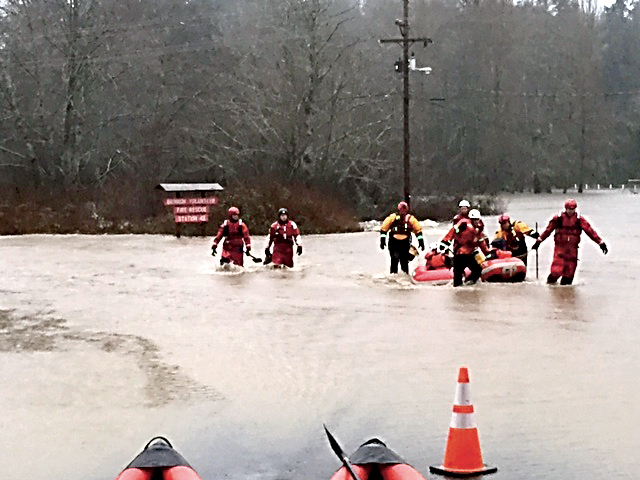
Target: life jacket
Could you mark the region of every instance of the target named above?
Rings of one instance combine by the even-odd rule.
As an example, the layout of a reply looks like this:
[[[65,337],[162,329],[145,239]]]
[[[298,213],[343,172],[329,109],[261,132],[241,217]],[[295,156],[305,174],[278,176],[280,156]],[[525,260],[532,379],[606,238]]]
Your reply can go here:
[[[577,212],[571,217],[567,216],[563,210],[557,216],[556,227],[555,229],[554,240],[557,244],[576,247],[579,245],[583,228],[582,227],[581,217]]]
[[[275,243],[285,243],[293,246],[295,236],[297,232],[297,226],[292,220],[287,220],[287,222],[283,224],[278,221],[274,222],[271,227],[272,231],[272,237]]]
[[[412,231],[410,220],[410,214],[401,215],[397,214],[390,228],[391,234],[397,234],[410,236]]]
[[[431,270],[441,268],[443,268],[447,266],[446,256],[442,253],[434,251],[429,251],[425,257],[427,270]]]
[[[224,221],[223,226],[223,236],[228,240],[239,238],[244,238],[243,223],[241,219],[239,219],[238,222],[230,222],[227,220]]]

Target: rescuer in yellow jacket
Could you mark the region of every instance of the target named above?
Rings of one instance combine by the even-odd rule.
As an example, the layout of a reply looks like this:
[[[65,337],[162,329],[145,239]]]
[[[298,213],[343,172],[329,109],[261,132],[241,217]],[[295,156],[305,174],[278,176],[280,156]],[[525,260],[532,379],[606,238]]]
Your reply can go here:
[[[391,260],[390,273],[394,274],[398,273],[398,262],[400,264],[402,271],[408,274],[408,266],[411,255],[410,253],[412,233],[416,235],[420,249],[424,250],[425,248],[421,225],[415,217],[409,213],[409,208],[407,202],[399,202],[397,212],[390,215],[383,221],[380,230],[380,248],[384,249],[387,242],[387,233],[389,232],[388,248]]]
[[[513,256],[522,259],[526,266],[528,250],[525,240],[525,235],[537,239],[540,235],[522,221],[511,221],[510,216],[504,213],[497,219],[501,229],[496,232],[494,240],[492,242],[492,246],[505,250],[511,251]]]

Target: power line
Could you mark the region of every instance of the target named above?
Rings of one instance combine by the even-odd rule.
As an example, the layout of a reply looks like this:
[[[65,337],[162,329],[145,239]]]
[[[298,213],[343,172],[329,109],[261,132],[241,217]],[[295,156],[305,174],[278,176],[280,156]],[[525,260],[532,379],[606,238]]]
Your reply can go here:
[[[470,98],[468,94],[490,96],[518,97],[525,98],[546,98],[569,97],[575,98],[592,97],[612,97],[621,96],[640,95],[640,88],[626,91],[594,92],[579,93],[566,91],[567,92],[556,92],[552,93],[536,91],[532,92],[522,92],[475,88],[457,87],[455,89],[456,93],[448,94],[442,96],[447,100],[454,98]]]

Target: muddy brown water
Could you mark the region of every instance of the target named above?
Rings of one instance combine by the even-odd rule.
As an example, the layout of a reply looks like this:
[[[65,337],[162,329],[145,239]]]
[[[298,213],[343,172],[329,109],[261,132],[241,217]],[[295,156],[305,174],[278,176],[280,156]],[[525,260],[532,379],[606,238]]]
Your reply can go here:
[[[640,195],[596,190],[578,196],[580,210],[604,237],[611,251],[606,257],[585,237],[574,287],[545,286],[553,242],[545,242],[539,252],[539,280],[535,275],[535,258],[532,254],[527,282],[515,285],[482,284],[465,288],[417,286],[403,276],[388,276],[388,256],[378,249],[377,232],[304,237],[305,252],[292,271],[273,270],[251,263],[243,273],[219,271],[209,254],[210,238],[175,238],[167,236],[0,236],[0,462],[3,479],[113,479],[153,435],[165,435],[204,478],[327,479],[339,465],[321,428],[325,422],[348,453],[373,435],[380,438],[430,479],[427,466],[442,463],[459,365],[470,367],[471,392],[485,462],[500,468],[494,479],[636,479],[640,470],[638,426],[640,422],[639,339]],[[511,216],[542,227],[563,204],[563,194],[504,196]],[[427,226],[427,242],[439,239],[446,224]],[[265,237],[255,237],[256,252],[262,252]],[[496,217],[485,218],[489,231],[496,230]]]

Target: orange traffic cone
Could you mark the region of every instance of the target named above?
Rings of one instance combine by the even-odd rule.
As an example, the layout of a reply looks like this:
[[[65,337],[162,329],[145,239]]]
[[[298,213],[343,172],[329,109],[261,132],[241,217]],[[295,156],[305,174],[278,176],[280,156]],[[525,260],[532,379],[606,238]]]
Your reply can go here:
[[[497,472],[497,467],[489,467],[483,463],[477,427],[473,418],[474,407],[471,402],[470,396],[469,375],[467,367],[459,367],[458,381],[453,408],[453,412],[448,435],[443,465],[439,466],[429,466],[430,472],[454,477],[465,477],[493,473]]]

